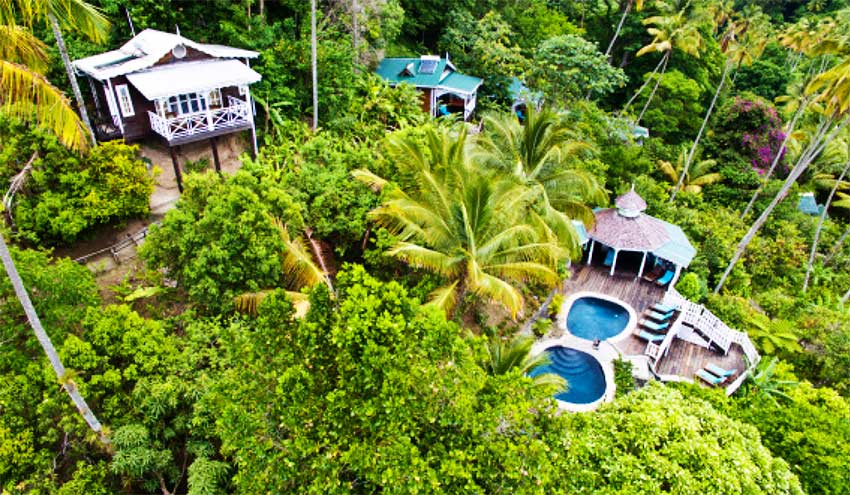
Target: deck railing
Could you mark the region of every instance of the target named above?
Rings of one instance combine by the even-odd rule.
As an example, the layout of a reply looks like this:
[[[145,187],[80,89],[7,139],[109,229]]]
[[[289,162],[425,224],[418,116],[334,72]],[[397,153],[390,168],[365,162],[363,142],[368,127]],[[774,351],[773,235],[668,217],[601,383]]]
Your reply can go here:
[[[226,128],[250,124],[250,112],[247,102],[228,95],[228,106],[215,109],[209,109],[182,115],[171,118],[164,118],[153,112],[148,111],[152,130],[170,141],[184,137],[200,134]]]

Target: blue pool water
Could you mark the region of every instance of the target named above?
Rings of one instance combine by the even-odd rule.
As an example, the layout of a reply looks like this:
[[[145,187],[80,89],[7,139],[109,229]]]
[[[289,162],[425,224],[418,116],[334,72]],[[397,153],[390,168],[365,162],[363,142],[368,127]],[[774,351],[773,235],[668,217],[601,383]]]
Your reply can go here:
[[[556,394],[555,398],[562,401],[575,404],[587,404],[595,401],[602,397],[606,389],[606,382],[603,370],[598,360],[589,354],[578,350],[561,346],[555,346],[545,349],[551,361],[548,365],[537,367],[530,373],[531,377],[544,373],[554,373],[566,379],[568,384],[567,391]]]
[[[574,301],[567,316],[567,330],[572,334],[580,338],[591,340],[599,339],[604,340],[617,335],[625,329],[629,321],[629,313],[622,305],[606,300],[594,297],[581,297]]]

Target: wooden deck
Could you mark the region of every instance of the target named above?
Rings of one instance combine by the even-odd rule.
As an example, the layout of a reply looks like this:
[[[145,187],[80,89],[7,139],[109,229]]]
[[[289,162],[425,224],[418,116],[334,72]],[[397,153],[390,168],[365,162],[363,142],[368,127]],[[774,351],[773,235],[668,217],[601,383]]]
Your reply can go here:
[[[746,368],[746,364],[742,348],[736,343],[731,346],[727,355],[707,349],[680,339],[674,339],[667,353],[656,366],[656,372],[661,375],[676,375],[696,381],[695,373],[700,369],[711,363],[725,369],[736,369],[740,373]]]
[[[582,264],[573,266],[572,276],[564,283],[564,293],[567,297],[575,292],[588,291],[597,292],[617,298],[632,306],[639,318],[648,307],[663,300],[665,289],[655,284],[635,277],[635,273],[616,273],[611,277],[606,267]],[[696,371],[711,363],[726,369],[737,369],[739,373],[747,367],[742,348],[737,344],[733,344],[726,355],[677,338],[672,343],[666,354],[656,365],[656,372],[660,375],[675,375],[701,383],[695,376]],[[643,355],[646,348],[646,342],[633,335],[614,344],[623,355]]]

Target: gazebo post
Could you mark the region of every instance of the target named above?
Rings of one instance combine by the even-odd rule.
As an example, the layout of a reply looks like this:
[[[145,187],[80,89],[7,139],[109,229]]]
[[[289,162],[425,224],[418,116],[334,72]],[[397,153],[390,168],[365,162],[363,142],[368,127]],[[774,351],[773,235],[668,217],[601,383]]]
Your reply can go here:
[[[675,265],[675,271],[674,276],[669,285],[668,284],[668,289],[673,288],[678,280],[679,276],[680,276],[681,268],[679,265]]]
[[[647,251],[644,251],[639,271],[637,278],[638,278],[642,277],[644,270],[645,264],[647,257]]]
[[[614,256],[609,276],[613,276],[614,274],[618,256],[619,250],[615,249],[614,250]]]
[[[595,245],[595,240],[591,239],[590,249],[589,252],[588,256],[587,265],[590,265],[592,260],[593,253]]]

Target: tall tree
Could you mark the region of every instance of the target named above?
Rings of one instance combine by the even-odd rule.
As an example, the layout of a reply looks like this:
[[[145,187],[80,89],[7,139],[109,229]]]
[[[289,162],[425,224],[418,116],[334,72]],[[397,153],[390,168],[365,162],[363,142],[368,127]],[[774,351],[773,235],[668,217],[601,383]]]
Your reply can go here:
[[[669,13],[650,17],[644,20],[642,24],[650,26],[646,31],[654,37],[652,41],[637,52],[637,57],[654,52],[663,54],[659,63],[649,76],[647,80],[627,103],[623,111],[627,109],[648,84],[650,80],[655,79],[654,86],[636,121],[636,125],[640,123],[643,116],[653,100],[674,51],[678,50],[698,58],[704,46],[704,40],[700,31],[703,20],[703,14],[700,9],[691,7],[689,2],[674,11],[679,6],[671,6],[659,1],[663,9]]]
[[[755,29],[751,29],[751,22],[746,19],[732,20],[725,11],[721,10],[722,15],[714,21],[727,24],[720,41],[721,51],[725,54],[723,71],[708,109],[688,154],[683,166],[684,173],[680,174],[680,179],[673,190],[669,202],[673,202],[682,185],[682,181],[686,176],[702,136],[705,130],[732,67],[739,67],[743,64],[751,63],[754,51],[760,52],[763,48],[766,40],[757,36]]]
[[[88,134],[91,144],[95,144],[95,136],[70,59],[61,29],[63,27],[79,32],[96,43],[100,43],[106,40],[110,25],[107,19],[93,6],[83,0],[0,0],[0,23],[13,24],[18,16],[25,26],[30,27],[36,22],[43,21],[50,25],[74,95],[83,125]]]
[[[311,68],[312,90],[313,115],[312,128],[315,131],[318,127],[318,94],[317,57],[317,39],[316,8],[316,0],[311,0]]]
[[[841,140],[845,160],[845,164],[839,176],[835,181],[831,189],[825,204],[819,216],[818,222],[813,239],[802,289],[804,293],[807,291],[810,279],[822,229],[826,218],[827,212],[840,186],[850,167],[850,141]]]
[[[769,205],[753,223],[738,245],[729,264],[714,289],[714,293],[719,293],[728,277],[752,240],[780,201],[785,198],[793,185],[800,176],[819,155],[830,141],[846,126],[850,112],[850,56],[831,69],[817,76],[805,89],[808,96],[817,95],[813,98],[822,105],[823,115],[817,128],[780,189]]]
[[[389,152],[391,157],[411,180],[399,188],[365,170],[354,171],[355,177],[375,187],[386,187],[384,203],[369,215],[380,224],[397,233],[401,239],[388,253],[414,266],[439,274],[447,283],[431,293],[431,303],[450,312],[460,304],[470,292],[504,306],[514,317],[523,308],[523,299],[517,283],[533,281],[551,285],[559,281],[556,266],[568,256],[557,237],[531,208],[538,192],[507,178],[489,173],[466,156],[466,135],[463,129],[455,138],[449,130],[431,130],[424,144],[411,138],[398,139],[391,142]]]
[[[94,413],[89,407],[79,391],[76,384],[69,375],[60,358],[49,336],[43,327],[33,304],[18,272],[2,234],[0,234],[0,258],[14,289],[15,293],[23,308],[29,323],[39,343],[44,351],[59,382],[68,394],[79,412],[90,428],[98,437],[104,446],[109,446],[110,442],[103,427]]]
[[[65,96],[42,75],[47,66],[46,46],[24,27],[7,23],[11,17],[5,17],[0,12],[0,109],[4,113],[42,126],[51,130],[65,146],[79,150],[86,148],[88,144],[86,131],[83,124]]]
[[[633,7],[638,11],[642,10],[643,4],[643,0],[626,0],[621,17],[614,34],[610,41],[605,53],[606,58],[610,61],[612,54],[613,48],[618,38],[627,17]]]
[[[580,138],[555,111],[547,108],[539,110],[530,105],[523,125],[512,113],[487,113],[484,118],[484,127],[486,131],[478,141],[475,157],[487,166],[513,177],[519,183],[526,186],[539,188],[541,204],[554,224],[563,223],[556,219],[563,215],[581,220],[589,225],[593,222],[593,213],[588,204],[603,204],[607,199],[606,193],[593,174],[581,169],[579,165],[582,155],[595,152],[594,146]],[[556,230],[568,235],[571,239],[564,239],[564,246],[574,249],[576,245],[572,228]]]

